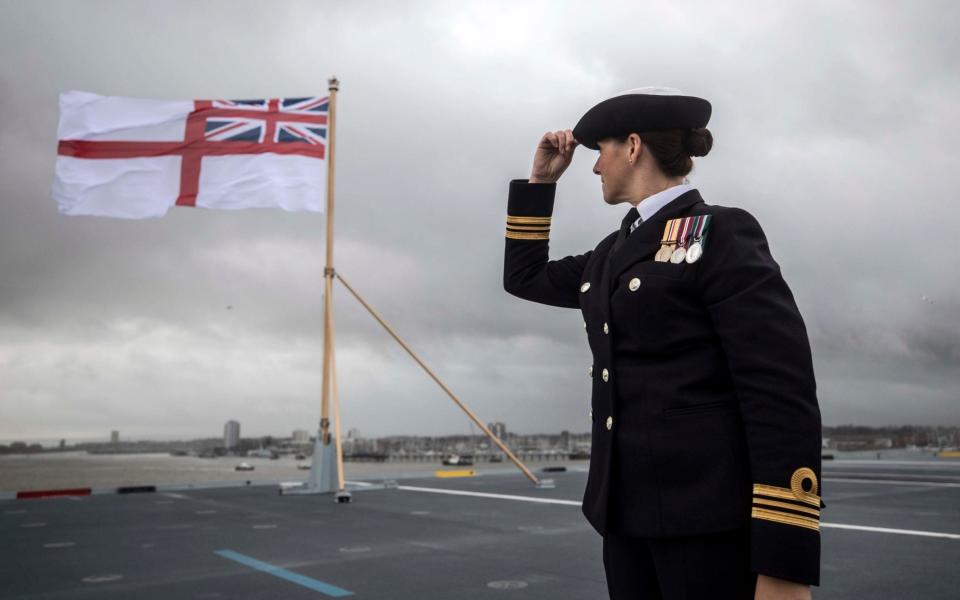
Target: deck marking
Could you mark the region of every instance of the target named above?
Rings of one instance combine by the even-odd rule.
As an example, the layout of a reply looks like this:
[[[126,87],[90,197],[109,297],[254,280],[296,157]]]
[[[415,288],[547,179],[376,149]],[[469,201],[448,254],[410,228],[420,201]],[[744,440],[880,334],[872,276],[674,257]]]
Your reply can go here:
[[[42,544],[44,548],[59,548],[72,547],[76,545],[76,543],[71,541],[67,541],[63,542],[54,542]]]
[[[273,529],[277,528],[277,524],[256,524],[251,526],[254,529]]]
[[[953,539],[960,539],[960,534],[917,530],[911,530],[853,525],[829,523],[820,523],[821,528],[830,528],[854,530],[896,534]]]
[[[45,527],[47,523],[43,522],[32,522],[28,523],[24,523],[19,526],[22,528],[34,528]]]
[[[941,482],[945,481],[950,482],[960,483],[960,477],[953,475],[940,475],[929,473],[917,474],[880,472],[846,471],[837,473],[839,477],[853,478],[880,479],[906,481],[924,481],[924,477],[938,477]]]
[[[952,467],[960,467],[960,462],[954,461],[930,460],[932,461],[911,461],[907,460],[903,461],[880,459],[880,460],[865,459],[861,460],[849,459],[833,459],[829,464],[850,464],[865,465],[902,466],[917,466],[933,468]],[[825,461],[824,466],[828,466]]]
[[[509,590],[526,588],[528,585],[526,581],[516,580],[499,580],[495,581],[491,581],[486,584],[488,588],[500,590]]]
[[[525,496],[466,491],[426,487],[410,486],[405,486],[401,485],[396,489],[433,493],[491,498],[549,504],[556,504],[574,506],[581,506],[582,502],[561,499],[541,498]]]
[[[500,494],[436,488],[409,486],[398,486],[398,489],[413,491],[490,498],[504,499],[529,502],[580,506],[582,502],[576,501]],[[907,535],[953,539],[960,539],[960,534],[942,532],[911,530],[831,523],[820,522],[821,527]],[[885,484],[890,482],[881,481]]]
[[[95,584],[100,583],[105,583],[122,580],[124,575],[116,574],[106,574],[104,575],[95,575],[86,577],[82,579],[82,582],[87,583],[91,583]]]
[[[899,480],[877,479],[843,478],[826,477],[823,481],[832,482],[857,483],[880,484],[906,486],[922,486],[955,488],[960,487],[960,483],[948,482],[918,481],[913,480],[909,481]]]
[[[168,492],[163,494],[165,495],[165,496],[177,499],[189,499],[189,497],[185,495],[177,493]]]
[[[338,587],[258,560],[227,549],[213,552],[222,557],[239,563],[254,569],[333,597],[340,597],[354,595],[349,591]]]

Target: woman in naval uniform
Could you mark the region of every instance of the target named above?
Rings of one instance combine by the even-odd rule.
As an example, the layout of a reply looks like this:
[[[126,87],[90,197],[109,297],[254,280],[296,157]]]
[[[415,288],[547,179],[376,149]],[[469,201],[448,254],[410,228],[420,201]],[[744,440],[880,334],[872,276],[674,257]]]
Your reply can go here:
[[[809,344],[804,323],[758,221],[744,209],[706,204],[697,189],[685,182],[695,156],[706,156],[712,145],[709,101],[668,89],[640,89],[602,101],[584,114],[574,129],[544,133],[537,147],[530,179],[510,182],[503,285],[510,294],[530,301],[582,310],[593,359],[591,387],[592,454],[582,510],[603,540],[603,560],[611,599],[810,599],[810,585],[819,585],[820,447],[821,425]],[[600,152],[592,171],[600,176],[605,204],[631,206],[619,227],[584,254],[549,261],[548,244],[556,184],[579,144]]]

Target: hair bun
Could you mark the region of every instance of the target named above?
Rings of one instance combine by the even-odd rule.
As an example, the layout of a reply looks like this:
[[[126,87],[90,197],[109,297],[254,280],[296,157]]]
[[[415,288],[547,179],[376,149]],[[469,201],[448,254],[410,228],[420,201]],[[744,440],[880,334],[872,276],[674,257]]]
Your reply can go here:
[[[684,131],[682,138],[682,146],[684,151],[690,156],[706,156],[712,147],[713,141],[711,132],[706,128],[692,128]]]

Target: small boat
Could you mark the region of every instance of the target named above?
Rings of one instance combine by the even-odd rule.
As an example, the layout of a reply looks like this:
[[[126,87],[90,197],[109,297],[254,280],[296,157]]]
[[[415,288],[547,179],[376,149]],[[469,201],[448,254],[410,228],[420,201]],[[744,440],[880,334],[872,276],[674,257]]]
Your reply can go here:
[[[473,465],[472,456],[466,455],[451,454],[442,460],[442,464],[448,466],[469,466]]]
[[[297,469],[302,470],[309,470],[311,469],[311,465],[310,463],[302,462],[298,462],[296,466]]]
[[[237,471],[253,471],[255,467],[252,465],[246,462],[242,462],[236,466],[235,469]]]

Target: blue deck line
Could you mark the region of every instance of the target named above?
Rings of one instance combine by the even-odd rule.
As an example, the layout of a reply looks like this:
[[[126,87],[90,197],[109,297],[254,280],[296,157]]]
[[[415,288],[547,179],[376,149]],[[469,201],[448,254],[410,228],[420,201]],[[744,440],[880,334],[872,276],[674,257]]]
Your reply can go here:
[[[231,550],[215,550],[215,554],[265,573],[269,574],[332,597],[341,597],[353,595],[350,591],[338,587],[258,560]]]

